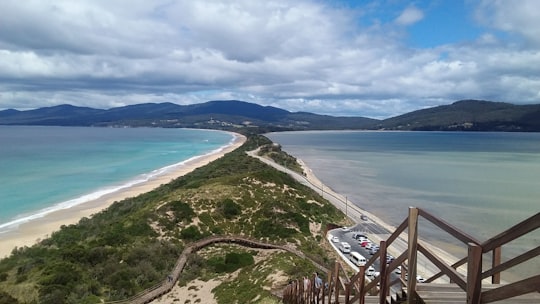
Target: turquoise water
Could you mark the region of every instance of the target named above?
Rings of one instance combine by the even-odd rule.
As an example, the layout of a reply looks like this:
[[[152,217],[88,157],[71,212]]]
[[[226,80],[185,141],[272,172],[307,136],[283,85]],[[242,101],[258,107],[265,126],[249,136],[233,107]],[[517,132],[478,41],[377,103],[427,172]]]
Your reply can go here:
[[[233,141],[233,135],[223,132],[202,130],[147,128],[95,128],[73,127],[0,126],[0,231],[13,228],[19,224],[44,215],[49,212],[79,204],[109,193],[146,181],[156,175],[161,174],[189,159],[206,154],[221,148]]]
[[[343,131],[339,132],[291,132],[266,134],[270,139],[282,145],[284,150],[303,160],[324,183],[362,208],[376,215],[390,224],[397,225],[406,217],[409,206],[422,207],[481,240],[486,240],[540,211],[540,133],[479,133],[457,132],[365,132]],[[540,245],[540,230],[503,249],[503,253],[514,254]],[[423,234],[440,242],[453,242],[438,231],[426,230]]]

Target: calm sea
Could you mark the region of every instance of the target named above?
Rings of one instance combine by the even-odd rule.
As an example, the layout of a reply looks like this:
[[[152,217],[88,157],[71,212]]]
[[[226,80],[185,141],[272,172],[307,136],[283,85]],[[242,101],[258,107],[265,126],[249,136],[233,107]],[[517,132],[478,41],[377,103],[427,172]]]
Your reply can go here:
[[[415,206],[424,208],[481,240],[485,240],[540,211],[540,133],[480,133],[458,132],[374,132],[338,131],[332,132],[291,132],[266,134],[270,139],[282,145],[284,150],[303,160],[324,183],[362,208],[376,215],[390,224],[397,225],[407,216],[408,206]],[[540,230],[509,247],[508,251],[530,249],[540,245]],[[436,236],[437,240],[445,240],[437,232],[427,231],[428,235]]]
[[[184,129],[136,128],[43,127],[25,126],[0,126],[0,233],[17,225],[56,210],[70,207],[147,180],[195,157],[210,153],[230,143],[234,136],[226,132]]]

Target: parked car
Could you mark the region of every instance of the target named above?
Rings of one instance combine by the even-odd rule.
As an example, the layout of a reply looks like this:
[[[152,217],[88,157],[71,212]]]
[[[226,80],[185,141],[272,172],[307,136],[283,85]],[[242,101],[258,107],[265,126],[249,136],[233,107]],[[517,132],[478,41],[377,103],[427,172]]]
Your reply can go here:
[[[401,266],[398,266],[395,270],[394,272],[397,274],[401,274]]]
[[[359,244],[361,245],[359,246],[366,247],[367,244],[371,242],[368,240],[364,240],[360,242]]]
[[[369,266],[366,271],[366,275],[369,276],[373,276],[375,273],[376,272],[374,267],[373,266]]]
[[[331,241],[332,239],[332,242],[337,243],[340,241],[338,237],[337,236],[333,236],[335,237],[332,237]]]
[[[350,228],[346,227],[342,227],[341,229],[343,232],[347,232],[351,231]]]
[[[372,255],[373,255],[379,251],[379,246],[376,245],[372,247],[369,250],[369,254]]]
[[[339,247],[340,251],[342,251],[344,253],[350,253],[351,251],[351,247],[349,243],[347,242],[341,242]]]
[[[426,281],[422,276],[418,275],[417,274],[416,280],[417,278],[417,282],[422,283],[424,283]]]
[[[375,245],[374,243],[370,242],[368,242],[364,247],[369,250],[370,249]]]
[[[368,239],[367,238],[367,236],[365,234],[361,233],[354,233],[352,237],[354,238],[352,239],[360,240],[360,238]]]

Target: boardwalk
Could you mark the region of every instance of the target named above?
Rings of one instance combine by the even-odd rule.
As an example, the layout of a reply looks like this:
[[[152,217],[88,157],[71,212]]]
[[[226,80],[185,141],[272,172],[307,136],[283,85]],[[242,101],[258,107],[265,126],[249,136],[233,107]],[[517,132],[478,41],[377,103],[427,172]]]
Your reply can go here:
[[[109,302],[105,303],[124,304],[130,303],[135,304],[141,304],[148,303],[157,298],[171,291],[180,277],[183,270],[186,265],[189,255],[207,246],[218,243],[233,243],[247,247],[265,249],[277,249],[289,252],[303,259],[308,259],[319,269],[323,272],[329,271],[323,266],[305,256],[303,253],[289,246],[266,243],[256,240],[240,236],[213,236],[198,241],[187,246],[179,257],[175,266],[171,273],[171,277],[165,279],[161,283],[142,292],[137,295],[125,300]]]

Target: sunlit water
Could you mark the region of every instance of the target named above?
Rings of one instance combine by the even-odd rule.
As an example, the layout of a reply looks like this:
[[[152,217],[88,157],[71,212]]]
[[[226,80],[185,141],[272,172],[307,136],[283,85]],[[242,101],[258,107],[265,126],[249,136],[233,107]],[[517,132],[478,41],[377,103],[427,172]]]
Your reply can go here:
[[[340,132],[291,132],[266,134],[270,139],[282,145],[284,150],[303,160],[324,183],[362,208],[373,213],[390,224],[397,225],[406,217],[409,206],[417,206],[427,210],[482,241],[486,240],[540,211],[540,134],[534,133],[399,132],[362,132],[344,131]],[[502,248],[504,256],[512,256],[540,245],[540,230]],[[456,254],[461,252],[448,244],[457,243],[445,234],[430,228],[422,232],[425,237]],[[536,270],[540,269],[538,258],[531,263]]]
[[[201,130],[149,128],[101,128],[65,127],[0,126],[0,236],[3,231],[15,228],[19,224],[40,217],[55,210],[68,208],[147,180],[165,172],[189,159],[209,153],[228,144],[234,138],[231,134],[222,132]]]

